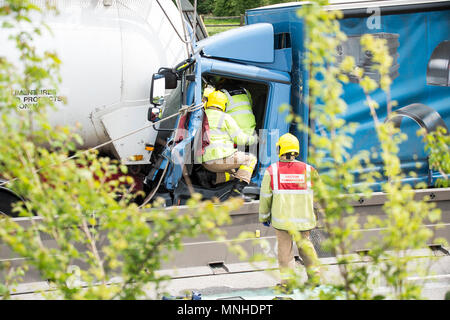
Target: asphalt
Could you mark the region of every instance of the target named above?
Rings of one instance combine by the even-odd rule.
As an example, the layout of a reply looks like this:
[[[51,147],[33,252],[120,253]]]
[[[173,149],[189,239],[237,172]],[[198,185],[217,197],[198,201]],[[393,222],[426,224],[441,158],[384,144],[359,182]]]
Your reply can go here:
[[[184,297],[194,294],[204,300],[271,300],[277,298],[281,298],[297,300],[305,300],[316,299],[320,290],[325,292],[331,288],[325,283],[313,290],[302,292],[295,290],[289,294],[283,294],[273,289],[279,281],[279,272],[273,262],[261,262],[252,264],[244,262],[229,265],[224,269],[212,269],[208,266],[179,269],[160,270],[160,274],[171,276],[171,280],[161,284],[161,288],[165,293],[165,298]],[[424,299],[437,300],[443,300],[446,293],[450,291],[450,256],[441,252],[423,249],[408,254],[414,258],[413,264],[427,271],[426,275],[416,274],[411,274],[407,281],[417,282],[422,285],[422,295]],[[37,291],[51,292],[51,288],[45,281],[20,285],[17,289],[16,293],[12,295],[12,299],[29,300],[45,299],[43,295]],[[323,276],[327,283],[339,283],[339,268],[334,257],[320,258],[323,269]],[[371,281],[367,284],[377,293],[389,296],[392,290],[377,277],[381,271],[375,267],[371,267]],[[147,289],[145,299],[162,299],[162,295],[157,295],[154,287],[150,284]],[[297,267],[302,279],[306,281],[306,274],[302,265],[298,262]],[[361,264],[372,264],[368,259],[355,262]]]
[[[276,297],[288,297],[296,300],[317,299],[318,294],[321,290],[325,292],[331,288],[324,284],[308,292],[301,292],[297,290],[288,295],[277,292],[273,289],[279,281],[279,274],[276,269],[264,270],[258,270],[257,266],[243,263],[228,267],[231,272],[199,276],[184,277],[182,273],[187,270],[170,271],[166,274],[172,274],[173,278],[165,287],[169,295],[176,296],[182,296],[193,292],[200,293],[203,300],[223,299],[264,300],[272,299]],[[428,271],[426,275],[412,274],[407,281],[416,282],[422,285],[422,298],[432,300],[443,300],[446,293],[450,291],[450,256],[437,254],[426,249],[414,252],[415,258],[412,263]],[[323,276],[328,283],[339,283],[339,269],[334,258],[321,258],[322,265],[324,270]],[[393,291],[377,277],[381,271],[374,266],[371,270],[371,283],[367,284],[377,293],[389,296]],[[371,264],[371,261],[361,261],[362,264]],[[298,263],[300,274],[304,268]],[[303,272],[303,280],[306,280],[306,273]],[[233,272],[233,268],[241,271]]]

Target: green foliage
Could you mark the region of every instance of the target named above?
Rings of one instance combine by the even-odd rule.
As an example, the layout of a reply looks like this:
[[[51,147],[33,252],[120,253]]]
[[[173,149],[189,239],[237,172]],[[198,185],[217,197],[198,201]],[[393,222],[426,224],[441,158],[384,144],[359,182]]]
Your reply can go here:
[[[431,132],[427,133],[425,129],[419,130],[417,134],[420,136],[422,136],[425,143],[425,149],[429,154],[429,163],[431,168],[435,170],[439,171],[443,178],[437,180],[437,185],[443,187],[449,187],[449,180],[448,175],[450,172],[450,136],[446,129],[442,127],[438,127],[436,131]]]
[[[40,52],[33,41],[44,32],[45,25],[32,23],[29,16],[38,17],[42,9],[33,5],[31,1],[18,1],[8,0],[0,8],[0,14],[11,18],[2,26],[12,31],[10,39],[14,41],[21,64],[16,66],[4,57],[0,57],[0,113],[2,117],[0,124],[0,171],[8,183],[4,185],[22,196],[26,200],[15,204],[14,211],[27,222],[26,226],[15,219],[3,216],[0,220],[0,240],[17,255],[25,258],[20,269],[8,264],[1,265],[4,280],[0,287],[0,295],[7,299],[15,285],[21,281],[25,272],[31,268],[37,270],[43,279],[48,279],[55,290],[50,298],[79,299],[131,299],[146,298],[148,285],[153,284],[152,294],[156,296],[163,291],[159,283],[167,278],[158,274],[162,261],[168,258],[173,251],[182,249],[182,237],[195,237],[202,234],[212,237],[222,236],[218,226],[230,222],[228,213],[241,205],[243,201],[231,200],[217,207],[212,201],[201,201],[199,194],[188,201],[188,209],[183,212],[154,208],[141,211],[133,201],[136,196],[133,192],[134,182],[127,174],[127,168],[108,158],[98,157],[97,153],[76,150],[82,140],[67,127],[52,128],[47,118],[47,113],[52,107],[50,100],[41,99],[31,110],[20,110],[18,100],[13,94],[16,89],[40,89],[51,83],[55,89],[59,82],[58,72],[60,61],[54,52]],[[46,14],[56,13],[54,8],[47,7]]]
[[[246,13],[245,10],[258,7],[276,4],[282,3],[295,2],[290,0],[251,0],[247,1],[239,0],[231,0],[227,1],[221,0],[197,0],[197,8],[198,14],[208,15],[213,14],[216,16],[232,16]],[[189,0],[192,5],[194,5],[194,0]],[[175,0],[172,1],[176,4]]]
[[[216,0],[214,4],[213,15],[218,16],[231,16],[238,15],[239,13],[238,9],[234,1],[224,0]]]
[[[249,9],[275,4],[289,2],[293,2],[286,0],[249,0],[245,1],[239,0],[217,0],[213,1],[211,6],[213,15],[218,16],[234,16],[244,14],[247,9]]]
[[[213,12],[215,0],[198,0],[197,3],[197,8],[198,14],[209,14]],[[190,0],[191,4],[195,5],[194,4],[194,0]]]
[[[205,16],[204,21],[205,25],[235,25],[233,26],[223,26],[211,27],[207,27],[208,35],[212,36],[218,33],[222,32],[235,28],[239,27],[240,23],[240,18],[226,19],[221,19],[219,20],[215,19],[211,19]]]

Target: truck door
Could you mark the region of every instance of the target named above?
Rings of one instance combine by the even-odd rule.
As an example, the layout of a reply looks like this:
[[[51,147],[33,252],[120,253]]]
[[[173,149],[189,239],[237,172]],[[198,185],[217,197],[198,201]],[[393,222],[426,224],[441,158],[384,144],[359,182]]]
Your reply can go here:
[[[286,121],[288,110],[280,112],[280,106],[290,104],[291,83],[290,76],[287,72],[282,72],[263,68],[251,65],[246,65],[230,62],[208,59],[202,59],[202,78],[207,82],[216,85],[217,79],[226,82],[228,87],[243,88],[247,89],[251,95],[253,112],[256,122],[256,133],[258,136],[258,142],[257,146],[247,148],[245,152],[252,152],[257,156],[258,162],[252,178],[252,182],[259,185],[266,167],[278,160],[275,144],[279,136],[289,131],[290,123]]]

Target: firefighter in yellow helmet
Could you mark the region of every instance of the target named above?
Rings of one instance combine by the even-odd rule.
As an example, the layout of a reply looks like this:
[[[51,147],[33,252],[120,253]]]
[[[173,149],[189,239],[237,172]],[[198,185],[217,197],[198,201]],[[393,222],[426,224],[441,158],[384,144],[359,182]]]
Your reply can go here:
[[[249,183],[257,160],[255,156],[237,150],[233,144],[239,145],[252,144],[256,142],[256,137],[243,132],[233,118],[225,112],[228,100],[225,94],[219,91],[214,91],[208,95],[205,112],[208,118],[210,134],[210,144],[206,147],[202,158],[203,166],[209,171],[217,173],[216,178],[213,184],[220,184],[231,180],[236,179],[231,195],[232,197],[239,196],[244,197],[242,193],[243,188]]]
[[[312,176],[318,174],[313,167],[305,163],[295,160],[299,153],[299,141],[294,135],[287,133],[280,137],[277,143],[280,161],[274,163],[267,168],[264,174],[260,192],[259,215],[259,221],[268,227],[271,223],[276,232],[278,249],[278,260],[281,276],[281,285],[285,285],[289,277],[289,269],[294,269],[295,261],[292,254],[293,240],[295,240],[299,254],[303,261],[307,270],[308,278],[318,274],[320,262],[314,247],[310,239],[310,231],[316,227],[316,218],[313,207]]]
[[[224,88],[220,90],[225,93],[228,99],[228,103],[226,113],[230,115],[236,121],[239,126],[246,134],[253,135],[256,127],[256,122],[255,117],[252,110],[252,100],[250,92],[244,88],[237,88],[232,90],[228,90]]]
[[[202,101],[205,103],[208,101],[208,97],[211,93],[215,91],[214,87],[210,86],[212,85],[208,85],[204,88],[203,93]]]

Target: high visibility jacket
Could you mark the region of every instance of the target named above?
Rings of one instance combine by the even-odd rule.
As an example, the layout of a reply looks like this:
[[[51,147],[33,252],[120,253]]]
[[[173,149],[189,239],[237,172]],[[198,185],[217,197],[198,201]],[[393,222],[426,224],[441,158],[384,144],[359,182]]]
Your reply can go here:
[[[240,128],[234,119],[229,115],[217,109],[206,108],[206,113],[209,124],[210,144],[205,148],[202,160],[204,162],[228,157],[237,151],[234,147],[235,142],[238,145],[252,144],[256,142],[256,137],[245,134]]]
[[[304,231],[313,229],[316,225],[316,218],[314,213],[313,204],[312,175],[316,173],[314,168],[307,164],[299,161],[280,161],[273,164],[265,170],[260,192],[259,217],[260,222],[271,221],[273,227],[282,230],[291,230]]]
[[[232,116],[242,130],[247,134],[252,135],[256,127],[256,122],[255,117],[252,110],[252,102],[250,93],[244,88],[238,88],[240,89],[228,91],[224,89],[220,90],[225,93],[228,99],[228,105],[227,103],[226,113]]]

